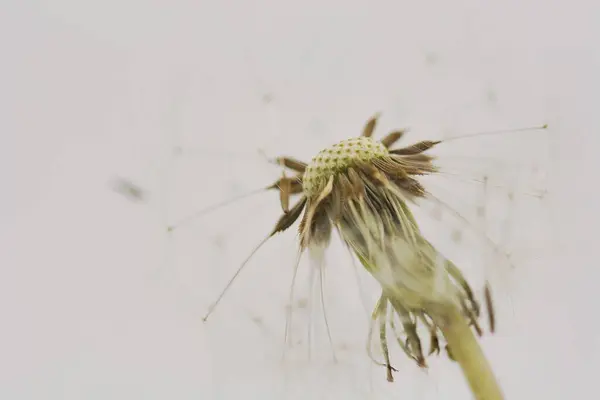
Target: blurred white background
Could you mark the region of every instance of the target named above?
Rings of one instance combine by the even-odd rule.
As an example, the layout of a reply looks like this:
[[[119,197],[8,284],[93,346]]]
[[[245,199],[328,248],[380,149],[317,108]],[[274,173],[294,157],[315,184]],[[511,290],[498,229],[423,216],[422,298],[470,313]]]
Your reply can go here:
[[[552,163],[546,168],[553,196],[545,204],[552,210],[553,251],[527,270],[527,281],[519,285],[511,327],[482,342],[510,399],[564,399],[570,396],[592,396],[600,349],[595,295],[599,276],[595,254],[599,222],[597,200],[600,49],[600,4],[590,1],[273,1],[4,1],[0,18],[0,117],[2,184],[0,238],[0,399],[346,399],[359,398],[464,399],[469,397],[458,368],[443,358],[425,373],[396,353],[396,384],[385,383],[384,371],[367,360],[364,344],[368,325],[348,256],[329,257],[327,305],[338,362],[333,365],[317,302],[313,304],[314,335],[309,359],[306,340],[307,307],[295,310],[293,330],[303,342],[282,360],[285,311],[295,253],[294,233],[275,238],[256,256],[207,325],[200,320],[232,272],[273,225],[280,212],[276,194],[266,194],[215,212],[166,238],[164,226],[200,208],[272,182],[281,172],[266,162],[258,150],[270,155],[289,154],[305,160],[323,147],[358,133],[373,112],[383,111],[379,135],[400,126],[427,133],[457,133],[549,123]],[[117,177],[129,179],[147,192],[146,201],[136,204],[111,188]],[[362,285],[364,303],[371,309],[378,293],[366,278]],[[297,299],[310,298],[305,278],[298,280]]]

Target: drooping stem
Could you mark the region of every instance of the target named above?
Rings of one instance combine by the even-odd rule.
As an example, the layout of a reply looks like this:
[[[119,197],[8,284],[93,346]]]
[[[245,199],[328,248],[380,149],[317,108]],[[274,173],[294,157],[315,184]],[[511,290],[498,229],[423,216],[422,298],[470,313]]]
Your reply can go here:
[[[489,363],[484,354],[473,332],[467,323],[464,315],[460,313],[457,307],[452,306],[445,307],[436,322],[441,330],[447,342],[453,357],[460,366],[467,381],[476,400],[503,400],[504,396]]]

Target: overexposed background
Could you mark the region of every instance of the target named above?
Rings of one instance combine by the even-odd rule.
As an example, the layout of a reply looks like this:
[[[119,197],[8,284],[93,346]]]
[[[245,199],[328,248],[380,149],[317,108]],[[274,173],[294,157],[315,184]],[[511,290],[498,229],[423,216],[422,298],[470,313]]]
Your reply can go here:
[[[593,394],[600,350],[595,293],[600,276],[594,250],[599,225],[596,187],[600,92],[599,5],[591,1],[267,1],[5,1],[0,18],[0,129],[1,225],[0,266],[0,399],[344,399],[361,398],[468,399],[464,382],[456,366],[441,358],[425,374],[396,352],[396,384],[386,383],[383,369],[373,366],[364,353],[368,322],[363,307],[372,308],[378,292],[365,276],[357,287],[350,261],[338,244],[328,259],[326,302],[338,362],[333,364],[316,294],[311,296],[304,278],[298,280],[292,326],[294,346],[281,361],[290,278],[295,258],[294,233],[278,236],[258,253],[207,324],[201,318],[240,262],[272,227],[280,212],[276,193],[264,194],[213,213],[167,236],[165,226],[203,207],[273,182],[281,172],[263,158],[286,153],[306,160],[323,147],[359,133],[365,120],[378,110],[384,113],[378,135],[406,125],[416,132],[459,134],[482,130],[550,123],[545,142],[552,156],[545,168],[552,195],[542,204],[550,210],[551,246],[525,269],[527,280],[512,286],[516,312],[506,314],[505,330],[484,339],[484,346],[510,399],[562,399]],[[145,189],[144,202],[131,201],[113,189],[120,177]],[[309,346],[306,332],[310,319],[315,330]],[[512,149],[524,149],[520,139],[512,137]]]

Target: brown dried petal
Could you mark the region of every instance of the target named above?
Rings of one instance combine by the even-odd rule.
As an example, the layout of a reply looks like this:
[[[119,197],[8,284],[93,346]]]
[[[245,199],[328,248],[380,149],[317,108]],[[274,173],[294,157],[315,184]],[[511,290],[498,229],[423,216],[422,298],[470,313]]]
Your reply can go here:
[[[280,181],[279,187],[280,191],[280,201],[282,209],[284,213],[288,213],[289,209],[289,203],[291,188],[291,179],[284,176]]]
[[[302,197],[294,206],[290,211],[281,216],[271,234],[270,233],[270,237],[279,232],[282,232],[289,228],[299,217],[307,201],[307,197]]]
[[[433,141],[425,140],[427,141],[422,141],[414,144],[410,146],[403,148],[392,150],[389,152],[398,155],[413,155],[421,153],[428,150],[442,141]]]
[[[307,165],[306,163],[290,157],[279,157],[275,159],[277,163],[297,172],[302,173],[304,173],[305,169],[306,169]]]
[[[400,130],[402,131],[395,131],[390,133],[380,140],[381,143],[387,148],[391,147],[394,143],[401,139],[405,132],[405,131]]]
[[[378,114],[377,114],[370,119],[368,121],[364,127],[362,134],[363,137],[371,137],[373,133],[378,119],[380,115]]]

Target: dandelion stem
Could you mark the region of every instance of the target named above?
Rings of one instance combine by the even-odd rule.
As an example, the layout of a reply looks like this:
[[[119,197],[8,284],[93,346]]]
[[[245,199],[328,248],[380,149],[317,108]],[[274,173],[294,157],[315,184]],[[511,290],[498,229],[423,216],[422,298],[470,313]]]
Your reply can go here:
[[[460,366],[467,381],[476,400],[503,400],[504,396],[489,363],[484,354],[473,332],[468,325],[463,314],[454,306],[448,306],[442,313],[440,319],[437,323],[443,334],[450,348],[453,357]]]

